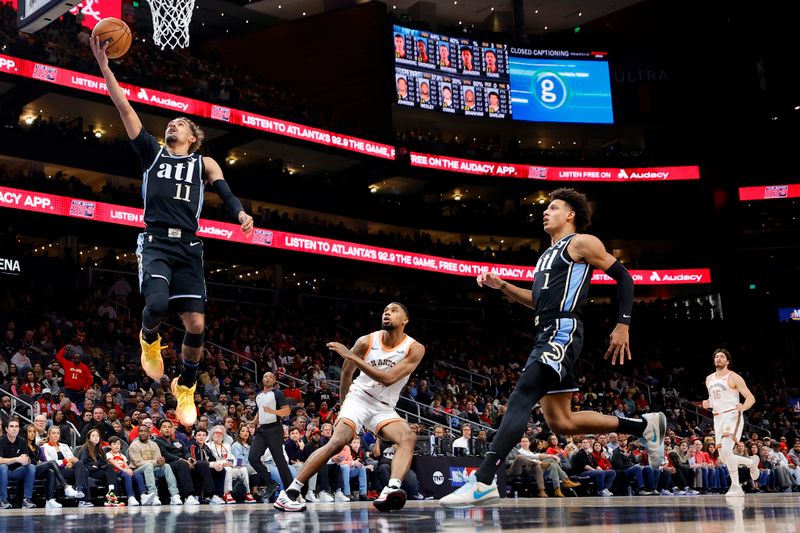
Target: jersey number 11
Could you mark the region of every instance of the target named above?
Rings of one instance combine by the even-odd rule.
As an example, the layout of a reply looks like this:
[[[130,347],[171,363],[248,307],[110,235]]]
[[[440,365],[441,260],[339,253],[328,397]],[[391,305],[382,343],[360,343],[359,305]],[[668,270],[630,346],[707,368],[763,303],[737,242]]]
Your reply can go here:
[[[182,183],[176,183],[176,193],[173,199],[180,200],[187,202],[190,202],[190,193],[191,187]]]

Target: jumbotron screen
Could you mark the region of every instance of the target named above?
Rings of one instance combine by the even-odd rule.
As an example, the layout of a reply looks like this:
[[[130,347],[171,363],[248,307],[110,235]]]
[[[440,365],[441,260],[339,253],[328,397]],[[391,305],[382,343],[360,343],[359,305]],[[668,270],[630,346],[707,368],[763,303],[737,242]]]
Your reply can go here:
[[[462,115],[498,118],[510,118],[510,93],[507,51],[507,45],[439,35],[426,31],[394,26],[395,84],[397,103],[401,105]]]
[[[565,50],[535,49],[510,47],[506,44],[474,41],[394,25],[393,37],[396,101],[398,105],[462,115],[541,122],[614,123],[608,63],[605,52],[584,52]]]

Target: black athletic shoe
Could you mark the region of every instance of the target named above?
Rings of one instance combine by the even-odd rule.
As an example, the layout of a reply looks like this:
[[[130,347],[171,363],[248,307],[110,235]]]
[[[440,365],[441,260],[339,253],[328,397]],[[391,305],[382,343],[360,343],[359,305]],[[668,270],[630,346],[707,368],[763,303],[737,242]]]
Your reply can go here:
[[[31,509],[36,508],[36,505],[29,498],[25,498],[22,502],[21,508],[24,509]]]
[[[0,509],[9,509],[13,507],[8,501],[7,499],[2,499],[4,500],[0,500]]]
[[[265,503],[274,502],[277,498],[277,489],[279,488],[279,484],[273,480],[268,483],[267,484],[262,494]]]

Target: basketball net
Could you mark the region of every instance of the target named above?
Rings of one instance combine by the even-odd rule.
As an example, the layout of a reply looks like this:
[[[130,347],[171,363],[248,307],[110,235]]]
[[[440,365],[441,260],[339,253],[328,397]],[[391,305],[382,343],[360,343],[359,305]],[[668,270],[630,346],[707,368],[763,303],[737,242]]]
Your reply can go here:
[[[155,43],[163,50],[167,47],[173,49],[177,47],[184,48],[189,47],[189,26],[194,9],[195,0],[148,0],[151,8],[154,32],[153,37]]]

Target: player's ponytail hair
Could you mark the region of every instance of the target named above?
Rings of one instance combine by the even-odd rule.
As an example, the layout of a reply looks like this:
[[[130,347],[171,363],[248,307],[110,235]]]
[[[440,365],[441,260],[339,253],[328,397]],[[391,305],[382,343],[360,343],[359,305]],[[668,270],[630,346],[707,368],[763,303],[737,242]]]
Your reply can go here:
[[[196,137],[197,140],[189,146],[189,153],[193,153],[198,151],[201,147],[205,137],[204,131],[193,121],[186,117],[179,117],[174,120],[181,120],[187,123],[192,132],[192,135]]]
[[[551,192],[549,197],[551,202],[554,200],[561,200],[568,204],[575,213],[575,222],[576,230],[580,232],[585,231],[591,224],[591,219],[592,211],[588,199],[584,194],[580,193],[573,189],[569,188],[560,188]]]

